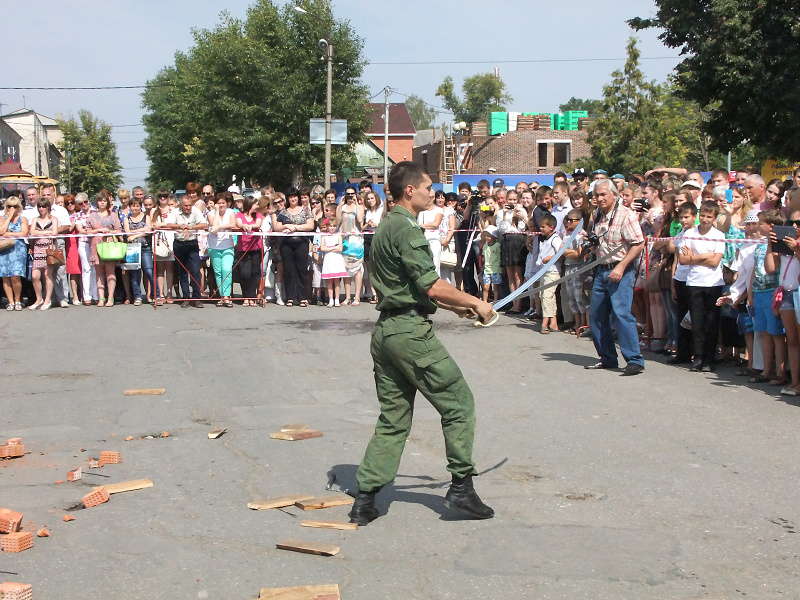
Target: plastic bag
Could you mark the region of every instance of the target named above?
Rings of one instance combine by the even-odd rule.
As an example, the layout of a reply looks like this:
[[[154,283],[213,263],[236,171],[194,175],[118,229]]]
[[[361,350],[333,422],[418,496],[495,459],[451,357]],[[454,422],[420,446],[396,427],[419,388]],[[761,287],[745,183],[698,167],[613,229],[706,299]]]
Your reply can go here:
[[[141,242],[132,242],[127,244],[126,254],[122,266],[123,270],[139,270],[141,267]]]

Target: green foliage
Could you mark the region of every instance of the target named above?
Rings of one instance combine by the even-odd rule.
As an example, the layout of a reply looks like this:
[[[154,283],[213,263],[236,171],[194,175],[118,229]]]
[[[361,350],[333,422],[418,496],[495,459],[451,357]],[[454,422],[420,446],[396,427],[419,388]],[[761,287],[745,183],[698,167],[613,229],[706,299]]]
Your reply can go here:
[[[571,97],[567,102],[559,106],[559,112],[576,111],[587,111],[590,117],[598,116],[601,113],[604,101],[596,99],[586,99]]]
[[[412,122],[417,130],[429,129],[434,127],[437,111],[426,104],[423,99],[415,95],[409,95],[405,102],[406,107],[410,115]]]
[[[492,73],[475,74],[465,79],[462,88],[464,100],[460,100],[456,95],[452,77],[447,76],[437,89],[436,95],[442,97],[444,106],[454,113],[455,121],[463,121],[469,124],[476,121],[487,120],[489,112],[506,111],[505,104],[514,100],[506,91],[506,84]]]
[[[62,151],[65,155],[66,163],[65,173],[61,173],[71,192],[84,191],[91,196],[104,188],[113,192],[122,183],[121,169],[116,150],[116,145],[111,138],[111,126],[95,117],[88,110],[80,110],[77,119],[71,118],[67,120],[57,119],[58,125],[63,134]]]
[[[169,180],[174,188],[182,188],[187,180],[194,179],[219,185],[228,184],[233,176],[260,184],[273,183],[277,186],[322,179],[324,146],[308,144],[308,120],[325,116],[326,64],[316,42],[323,38],[332,42],[334,49],[333,117],[348,119],[348,139],[354,143],[362,139],[367,126],[367,89],[359,82],[364,67],[363,44],[347,22],[336,20],[326,0],[306,0],[303,5],[308,14],[299,14],[288,4],[281,8],[269,0],[257,0],[248,10],[244,21],[223,13],[219,24],[212,30],[194,30],[194,47],[175,55],[175,62],[152,78],[143,96],[145,130],[148,136],[144,146],[151,163],[149,182]],[[333,171],[352,160],[352,146],[333,146]]]
[[[724,152],[746,141],[776,156],[795,160],[800,158],[800,124],[795,111],[800,104],[800,79],[795,72],[800,61],[800,21],[797,17],[797,1],[790,0],[655,0],[658,10],[654,19],[633,19],[628,23],[636,29],[658,27],[664,29],[659,37],[669,47],[678,48],[685,57],[676,68],[678,86],[683,97],[697,102],[707,112],[703,130],[713,138],[715,147]]]

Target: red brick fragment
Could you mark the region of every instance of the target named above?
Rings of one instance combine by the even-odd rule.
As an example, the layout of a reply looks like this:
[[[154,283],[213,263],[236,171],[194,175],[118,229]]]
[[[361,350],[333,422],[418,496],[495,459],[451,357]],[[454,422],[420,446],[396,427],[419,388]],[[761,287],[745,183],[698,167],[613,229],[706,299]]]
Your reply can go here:
[[[7,600],[32,600],[32,585],[14,582],[4,582],[0,584],[0,599]]]
[[[12,533],[20,530],[23,518],[23,514],[19,512],[4,508],[0,508],[0,533]]]
[[[87,494],[82,498],[82,502],[86,508],[90,508],[106,502],[109,500],[110,496],[106,488],[101,486],[95,489],[91,492]]]
[[[25,446],[21,444],[4,444],[0,446],[0,458],[13,458],[23,456],[26,452]]]
[[[40,528],[36,533],[37,537],[50,537],[51,534],[47,528]]]
[[[0,551],[7,552],[20,552],[28,549],[33,546],[33,533],[25,531],[19,531],[0,536]]]
[[[81,467],[77,467],[77,468],[67,472],[67,481],[76,481],[82,479],[82,471]]]
[[[71,515],[67,514],[65,514],[62,518],[63,521],[66,522],[74,521],[75,519],[75,517]]]
[[[118,464],[122,462],[121,453],[116,451],[101,451],[100,453],[99,460],[100,466],[107,464]]]

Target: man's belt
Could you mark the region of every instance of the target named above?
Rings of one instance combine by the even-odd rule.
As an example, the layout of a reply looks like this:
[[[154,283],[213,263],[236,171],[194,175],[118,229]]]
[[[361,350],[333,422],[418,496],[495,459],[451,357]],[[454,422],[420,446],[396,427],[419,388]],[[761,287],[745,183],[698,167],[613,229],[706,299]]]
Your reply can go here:
[[[380,315],[381,318],[387,318],[406,314],[427,317],[430,313],[424,312],[419,306],[410,306],[406,307],[402,307],[393,309],[381,310]]]

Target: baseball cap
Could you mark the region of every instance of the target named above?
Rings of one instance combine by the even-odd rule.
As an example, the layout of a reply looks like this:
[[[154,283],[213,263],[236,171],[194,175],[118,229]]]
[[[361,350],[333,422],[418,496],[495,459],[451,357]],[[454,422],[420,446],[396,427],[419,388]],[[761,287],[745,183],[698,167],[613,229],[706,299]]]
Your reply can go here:
[[[698,190],[702,190],[702,186],[697,182],[693,180],[687,180],[681,184],[681,188],[690,187]]]
[[[496,238],[498,237],[497,228],[497,227],[493,225],[488,225],[483,231],[491,236]]]
[[[492,186],[494,188],[501,188],[505,187],[505,183],[503,179],[502,178],[498,178],[493,181]]]
[[[587,173],[585,168],[578,168],[573,171],[572,175],[573,179],[577,177],[587,177]]]

